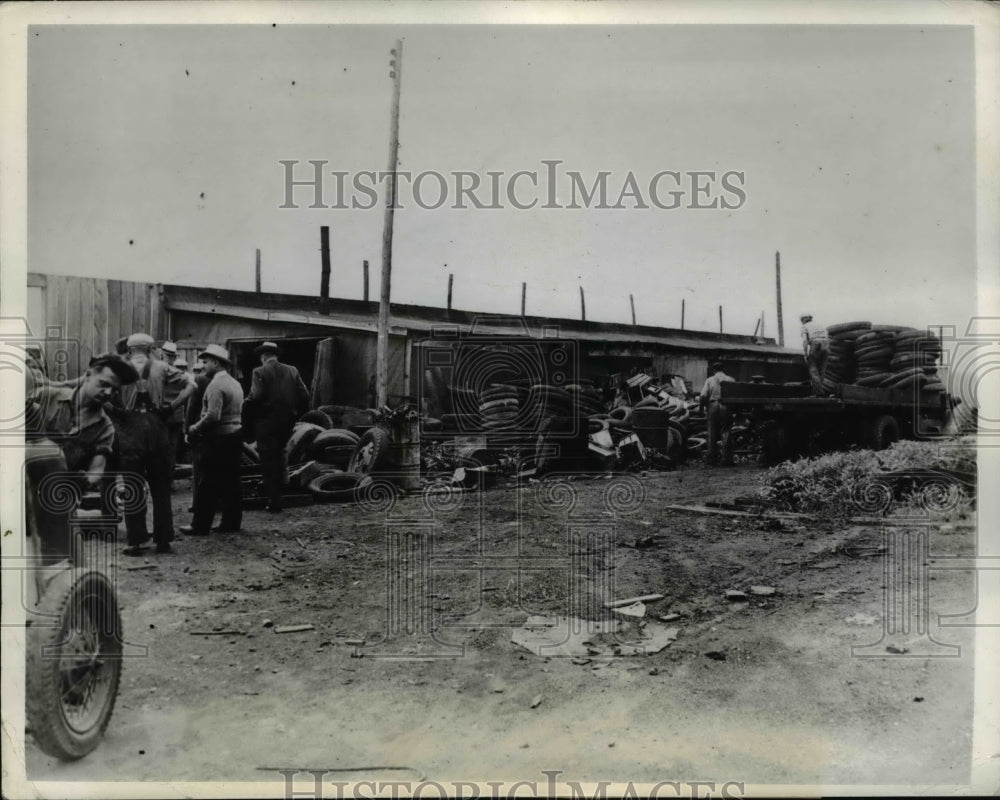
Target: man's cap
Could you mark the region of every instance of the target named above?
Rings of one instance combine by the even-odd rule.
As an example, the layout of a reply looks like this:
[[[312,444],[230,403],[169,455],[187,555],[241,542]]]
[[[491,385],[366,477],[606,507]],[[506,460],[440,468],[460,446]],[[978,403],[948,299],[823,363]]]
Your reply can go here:
[[[210,344],[199,354],[199,358],[210,357],[221,361],[227,364],[231,363],[230,357],[226,349],[217,344]]]
[[[800,321],[804,322],[807,321],[811,321],[814,317],[810,314],[806,313],[800,316]]]
[[[179,368],[188,367],[188,362],[182,356],[175,361],[174,366]]]
[[[154,346],[155,340],[150,335],[143,333],[134,333],[127,338],[126,345],[128,348],[139,347],[144,347],[148,348]]]
[[[106,367],[110,368],[119,379],[123,385],[135,383],[139,379],[139,375],[133,366],[116,354],[107,353],[92,357],[89,363],[89,368],[95,370],[99,370]]]
[[[713,362],[711,366],[712,371],[716,371],[723,370],[723,364],[720,362]]]
[[[276,343],[270,341],[266,341],[255,348],[254,352],[258,355],[263,353],[272,352],[276,354],[280,354],[280,349]]]
[[[177,347],[175,343],[171,341],[165,341],[161,347],[161,350],[165,353],[175,355],[177,354]]]

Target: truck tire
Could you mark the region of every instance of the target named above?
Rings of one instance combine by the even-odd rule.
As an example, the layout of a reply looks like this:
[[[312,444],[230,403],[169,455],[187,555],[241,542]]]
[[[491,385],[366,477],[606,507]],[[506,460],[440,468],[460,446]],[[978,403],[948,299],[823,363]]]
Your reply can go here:
[[[792,450],[791,443],[791,427],[786,423],[772,421],[765,424],[762,434],[762,459],[765,466],[772,466],[788,459],[791,455]]]
[[[389,433],[384,428],[374,427],[366,431],[359,441],[349,461],[348,472],[367,475],[383,469],[388,465],[390,448]]]
[[[871,421],[869,432],[869,445],[872,450],[880,451],[885,449],[898,440],[900,435],[898,421],[891,415],[879,415]]]
[[[25,685],[27,725],[40,749],[48,755],[64,760],[80,759],[97,747],[111,717],[118,691],[122,667],[122,621],[113,585],[102,573],[93,570],[79,575],[76,570],[66,570],[54,578],[47,588],[37,608],[28,612],[26,681]]]

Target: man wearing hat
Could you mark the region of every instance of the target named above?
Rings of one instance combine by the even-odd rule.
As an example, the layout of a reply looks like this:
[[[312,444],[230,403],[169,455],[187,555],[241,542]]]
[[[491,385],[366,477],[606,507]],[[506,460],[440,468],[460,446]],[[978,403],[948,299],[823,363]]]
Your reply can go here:
[[[829,338],[826,328],[813,323],[813,316],[807,312],[799,316],[802,324],[802,335],[804,356],[809,373],[814,394],[818,396],[824,396],[823,382],[829,351]]]
[[[181,367],[181,362],[186,368],[187,364],[184,359],[179,359],[176,343],[167,340],[160,348],[165,362],[177,371],[179,375],[165,381],[163,385],[163,403],[170,408],[164,410],[171,447],[170,464],[172,474],[173,467],[181,457],[181,448],[183,444],[185,412],[186,407],[195,390],[194,376]]]
[[[166,420],[172,419],[174,412],[183,407],[194,388],[192,382],[173,366],[165,361],[152,358],[151,353],[155,343],[152,337],[144,333],[135,333],[126,338],[127,358],[139,374],[139,380],[133,384],[123,388],[121,395],[123,405],[126,410],[161,412]],[[168,396],[168,385],[177,390],[175,396]]]
[[[26,398],[30,406],[26,436],[26,469],[28,477],[36,490],[47,476],[79,471],[85,489],[100,489],[107,463],[114,453],[115,429],[103,406],[121,387],[135,382],[138,378],[136,371],[118,356],[108,354],[93,358],[86,373],[76,386],[56,386],[42,380]],[[69,509],[62,503],[47,503],[43,497],[33,504],[43,558],[47,564],[59,560],[69,554]]]
[[[732,377],[726,374],[720,361],[711,365],[711,374],[706,380],[699,397],[700,408],[706,412],[708,447],[708,464],[715,465],[718,460],[718,443],[721,438],[723,465],[732,465],[729,437],[732,421],[731,411],[721,402],[721,384],[735,381]]]
[[[240,478],[240,465],[242,446],[241,416],[244,397],[242,387],[229,373],[231,359],[226,349],[216,344],[209,344],[200,355],[210,380],[205,390],[200,418],[188,430],[188,436],[194,447],[197,467],[192,523],[179,527],[181,531],[190,535],[206,535],[212,530],[223,532],[239,532],[242,521],[242,496]],[[215,513],[221,505],[221,524],[216,528],[211,528]]]
[[[297,418],[308,409],[309,393],[296,367],[279,362],[280,349],[274,342],[266,341],[254,350],[261,360],[261,366],[253,369],[251,390],[246,399],[248,409],[254,421],[254,433],[263,474],[264,486],[268,499],[267,511],[281,512],[281,496],[286,477],[285,447]]]

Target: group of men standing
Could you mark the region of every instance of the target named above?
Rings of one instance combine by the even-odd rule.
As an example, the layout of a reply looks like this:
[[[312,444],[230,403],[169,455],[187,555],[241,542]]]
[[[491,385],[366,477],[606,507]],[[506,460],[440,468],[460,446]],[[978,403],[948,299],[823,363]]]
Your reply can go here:
[[[251,391],[247,396],[231,372],[233,362],[227,349],[214,343],[204,348],[191,372],[172,341],[158,347],[151,336],[139,332],[117,342],[116,353],[94,357],[83,377],[62,383],[50,383],[39,369],[32,370],[28,396],[34,450],[29,455],[29,475],[37,489],[45,475],[54,470],[80,472],[84,488],[97,489],[120,472],[148,481],[153,499],[153,537],[146,527],[145,505],[126,513],[127,555],[140,555],[151,537],[157,553],[169,553],[174,536],[169,485],[184,442],[191,448],[193,471],[192,523],[179,526],[179,531],[196,536],[241,530],[243,505],[240,474],[243,440],[256,440],[268,499],[267,511],[281,512],[281,497],[286,478],[284,448],[297,418],[308,408],[309,393],[296,368],[278,361],[279,347],[272,341],[255,348],[262,365],[253,370]],[[43,543],[65,549],[66,514],[47,520],[44,498],[38,498]],[[214,516],[221,510],[221,523],[213,529]]]

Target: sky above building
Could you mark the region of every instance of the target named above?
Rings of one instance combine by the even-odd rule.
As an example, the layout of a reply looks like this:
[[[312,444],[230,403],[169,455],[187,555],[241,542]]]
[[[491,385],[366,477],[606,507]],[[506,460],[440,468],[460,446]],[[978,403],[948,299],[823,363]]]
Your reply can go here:
[[[320,226],[330,226],[333,296],[360,298],[363,260],[370,261],[372,298],[377,298],[386,194],[365,189],[388,164],[391,102],[390,51],[398,37],[404,41],[399,137],[401,182],[393,246],[392,300],[443,306],[449,273],[454,273],[454,306],[494,313],[518,313],[522,282],[527,282],[527,313],[578,318],[582,285],[589,319],[629,322],[632,293],[639,323],[679,327],[682,299],[688,328],[717,330],[720,304],[726,332],[752,333],[763,311],[766,335],[775,336],[775,251],[781,251],[786,336],[797,342],[799,313],[810,310],[822,324],[859,319],[914,325],[965,324],[976,302],[976,177],[973,34],[967,26],[669,26],[303,25],[33,25],[28,34],[28,271],[252,290],[256,248],[261,249],[264,291],[317,295],[320,284]],[[310,185],[287,186],[314,177],[310,159],[322,163],[322,209]],[[459,182],[480,184],[473,197],[459,195]]]

